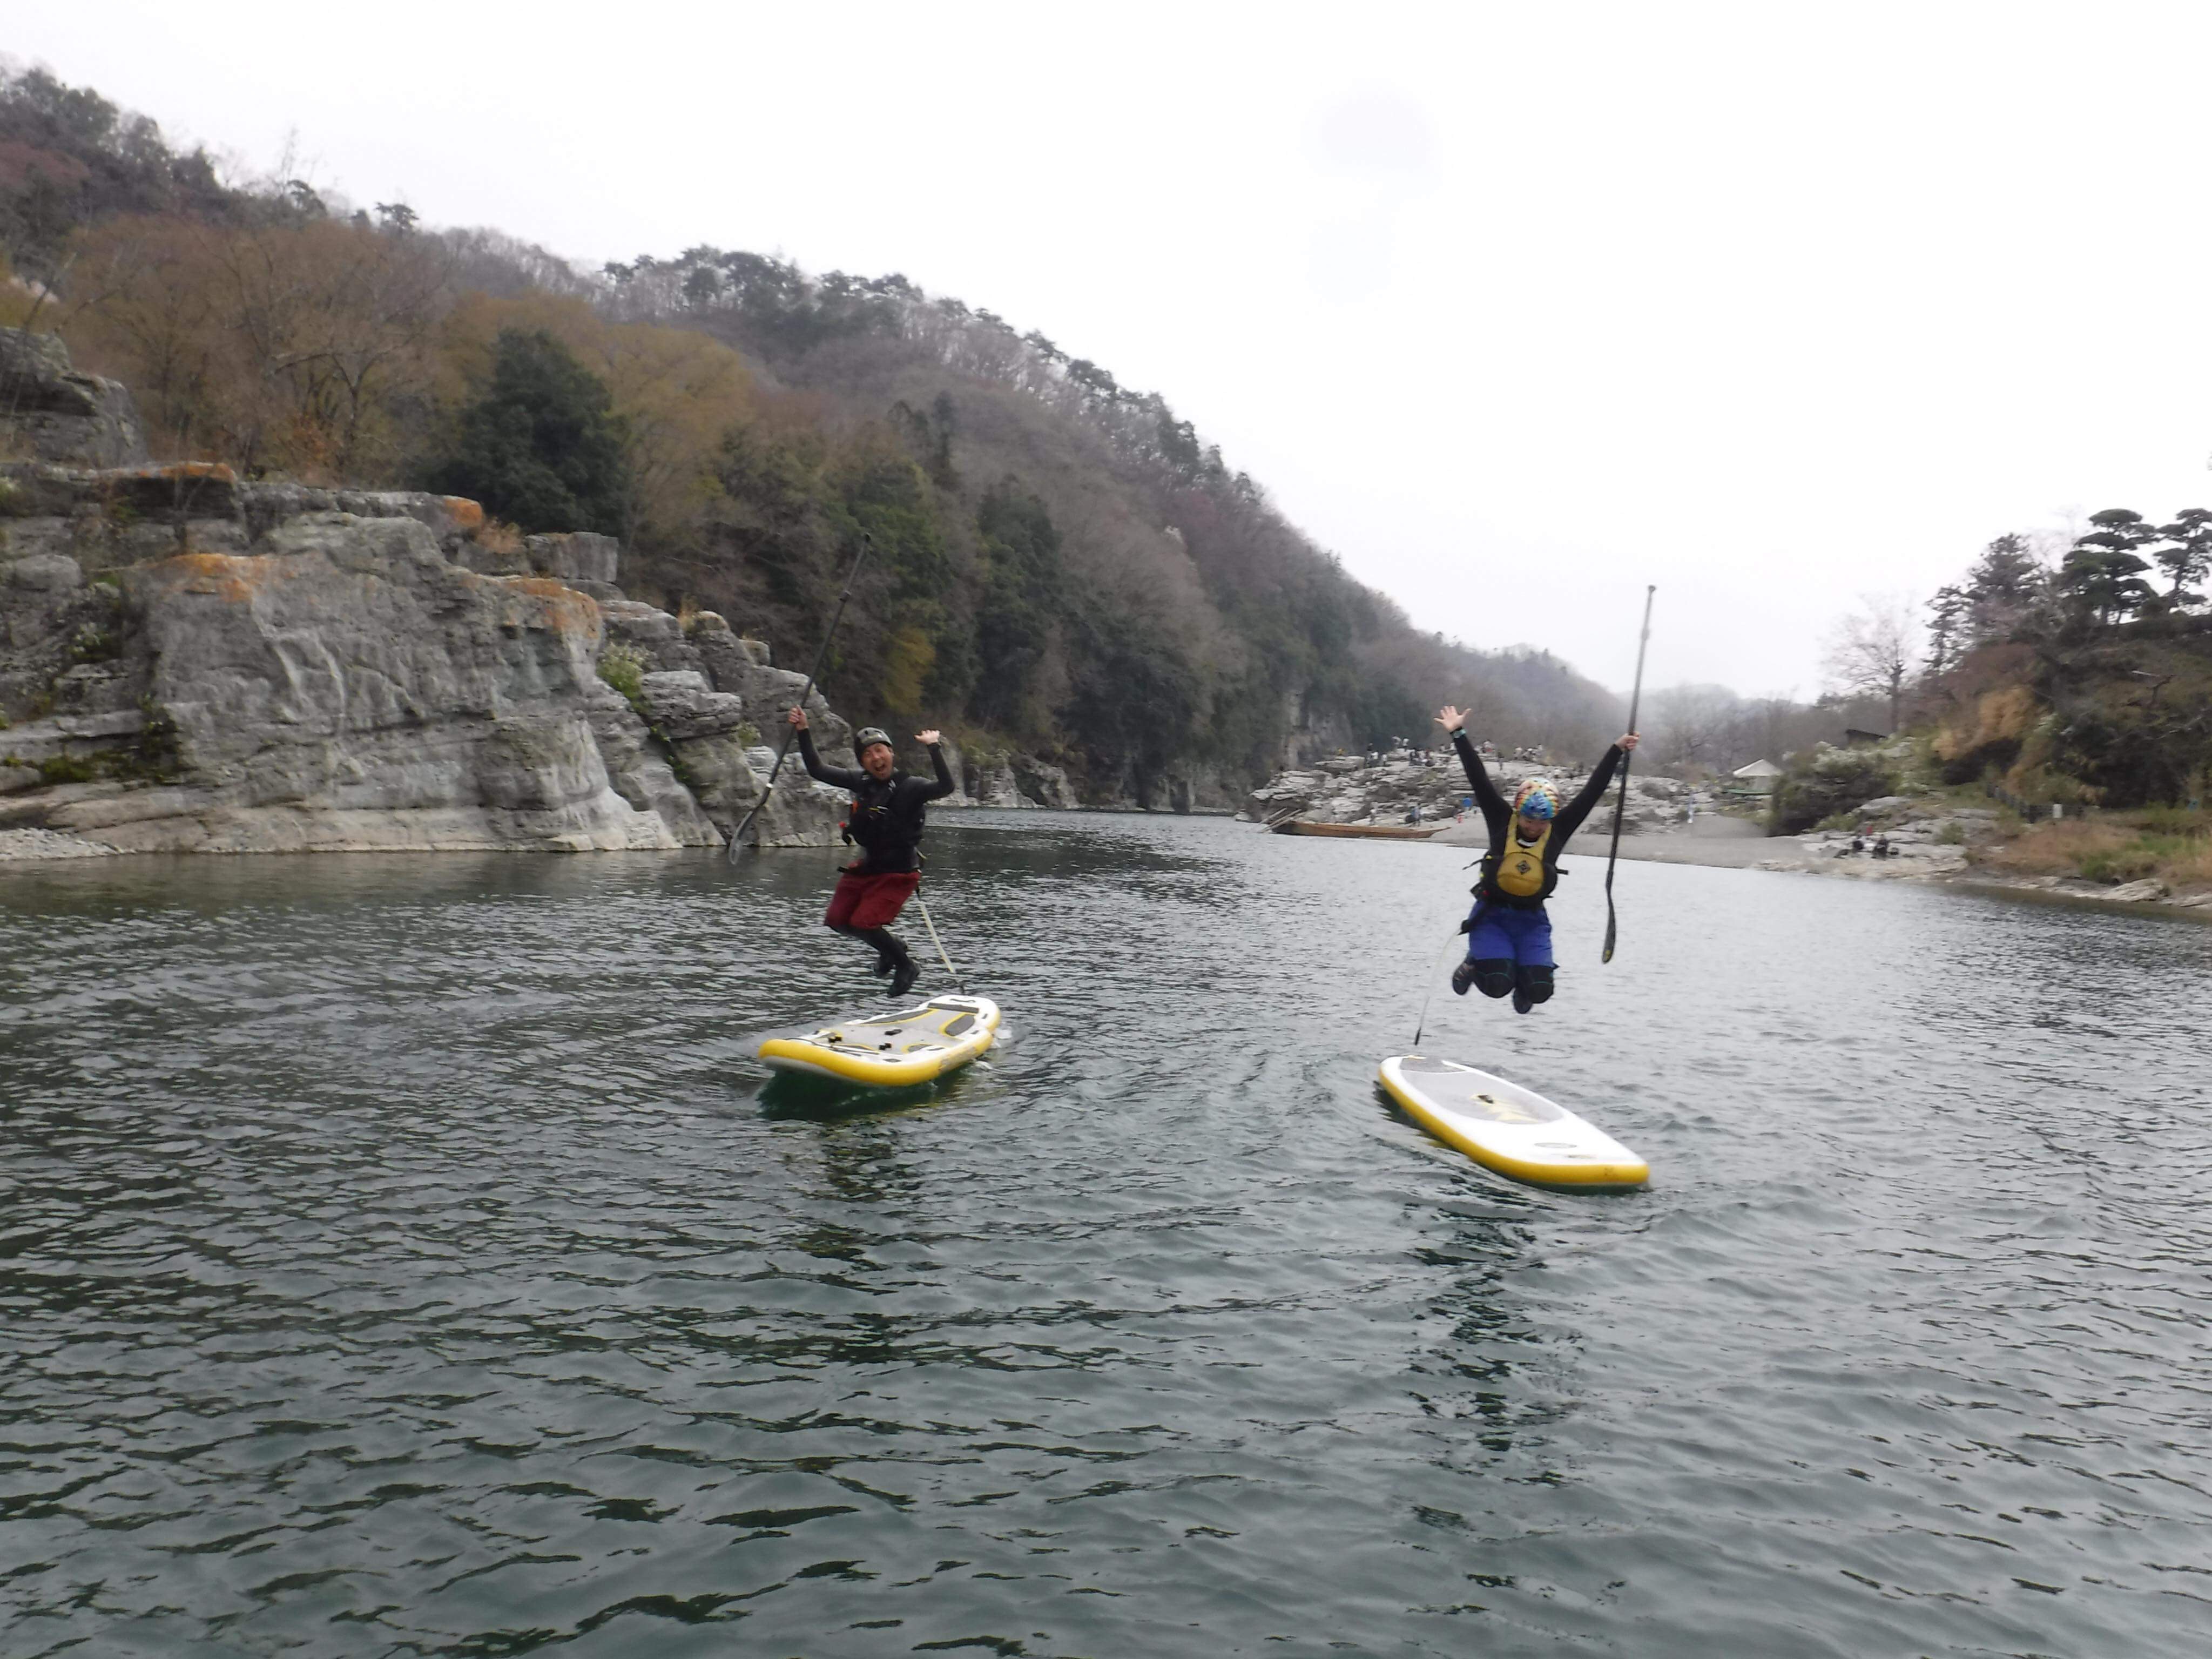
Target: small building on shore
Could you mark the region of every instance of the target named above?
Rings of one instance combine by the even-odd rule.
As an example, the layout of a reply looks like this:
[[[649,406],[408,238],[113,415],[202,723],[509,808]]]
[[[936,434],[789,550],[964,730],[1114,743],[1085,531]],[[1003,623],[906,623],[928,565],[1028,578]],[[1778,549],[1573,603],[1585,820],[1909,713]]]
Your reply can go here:
[[[1780,767],[1762,757],[1735,770],[1731,775],[1743,792],[1759,794],[1771,794],[1784,774]]]

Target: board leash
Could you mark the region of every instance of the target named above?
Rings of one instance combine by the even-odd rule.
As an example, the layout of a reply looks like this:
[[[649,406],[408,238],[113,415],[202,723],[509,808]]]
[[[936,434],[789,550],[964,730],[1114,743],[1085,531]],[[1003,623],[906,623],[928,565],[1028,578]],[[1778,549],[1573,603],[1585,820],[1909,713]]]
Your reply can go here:
[[[1432,1000],[1435,985],[1434,977],[1431,976],[1424,996],[1413,1045],[1414,1050],[1418,1051],[1425,1031],[1426,1013]],[[1455,951],[1463,934],[1462,930],[1456,928],[1449,939]]]
[[[871,534],[862,532],[860,549],[848,571],[837,605],[795,705],[803,709],[815,686],[864,561],[873,546]],[[732,865],[738,863],[744,833],[769,799],[781,775],[782,764],[797,734],[797,728],[787,724],[785,734],[776,753],[767,788],[732,832],[726,855]]]
[[[927,907],[917,887],[915,896],[915,902],[921,913],[927,932],[956,987],[963,996],[969,994],[957,969],[954,966],[935,928]]]
[[[1623,822],[1633,752],[1624,752],[1620,788],[1605,881],[1607,922],[1601,955],[1601,963],[1609,963],[1614,956],[1617,939],[1617,922],[1613,899],[1613,884]],[[1637,735],[1641,681],[1650,630],[1650,615],[1656,585],[1649,585],[1632,696],[1628,733]]]

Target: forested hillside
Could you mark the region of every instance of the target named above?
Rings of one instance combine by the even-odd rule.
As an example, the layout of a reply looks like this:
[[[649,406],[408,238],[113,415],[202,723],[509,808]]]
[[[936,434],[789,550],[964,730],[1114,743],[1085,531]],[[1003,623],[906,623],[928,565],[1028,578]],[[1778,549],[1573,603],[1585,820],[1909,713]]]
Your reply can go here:
[[[589,272],[492,231],[430,229],[403,203],[356,209],[296,179],[227,179],[204,153],[171,148],[153,123],[35,70],[0,84],[0,234],[11,271],[0,320],[59,331],[82,365],[135,388],[161,456],[227,460],[250,476],[428,487],[474,496],[522,531],[592,527],[624,538],[626,583],[661,603],[722,611],[793,665],[810,659],[863,532],[874,546],[826,677],[839,704],[885,722],[945,724],[975,745],[1024,748],[1064,764],[1092,795],[1146,799],[1170,769],[1241,787],[1288,757],[1422,732],[1438,702],[1471,702],[1498,739],[1592,754],[1618,729],[1620,700],[1540,651],[1474,652],[1423,631],[1304,536],[1160,395],[1123,387],[1107,369],[994,315],[893,276],[864,279],[706,246]]]

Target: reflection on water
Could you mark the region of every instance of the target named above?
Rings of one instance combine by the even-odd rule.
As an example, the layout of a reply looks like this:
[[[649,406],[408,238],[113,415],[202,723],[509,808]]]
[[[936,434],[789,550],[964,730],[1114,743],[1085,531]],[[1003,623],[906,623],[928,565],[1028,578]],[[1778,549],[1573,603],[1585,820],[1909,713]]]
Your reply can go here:
[[[2032,908],[1960,894],[1645,864],[1622,872],[1620,957],[1600,969],[1597,866],[1564,884],[1560,996],[1535,1017],[1440,996],[1425,1047],[1528,1081],[1620,1136],[1653,1164],[1648,1192],[1601,1200],[1502,1184],[1376,1103],[1374,1061],[1401,1049],[1471,878],[1448,849],[1271,838],[1222,822],[950,814],[933,834],[932,907],[976,988],[1008,1006],[1013,1037],[984,1066],[885,1102],[768,1085],[749,1037],[867,1003],[863,955],[817,926],[830,855],[417,858],[116,860],[1,871],[0,1625],[14,1653],[763,1654],[1638,1653],[2168,1655],[2195,1650],[2212,1609],[2212,1427],[2204,1390],[2212,931],[2162,918]]]

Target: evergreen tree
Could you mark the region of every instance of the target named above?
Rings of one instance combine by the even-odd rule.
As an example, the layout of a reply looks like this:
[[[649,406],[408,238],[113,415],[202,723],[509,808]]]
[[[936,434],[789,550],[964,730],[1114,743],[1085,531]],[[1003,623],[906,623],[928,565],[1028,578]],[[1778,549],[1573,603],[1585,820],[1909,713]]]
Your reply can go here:
[[[1966,591],[1955,584],[1940,587],[1926,605],[1929,613],[1925,657],[1925,672],[1931,678],[1942,675],[1965,653],[1972,601]]]
[[[2146,525],[2141,515],[2127,509],[2107,509],[2092,516],[2093,531],[2079,538],[2063,562],[2053,585],[2076,609],[2077,614],[2090,615],[2108,624],[2121,621],[2154,597],[2154,592],[2140,574],[2152,567],[2136,551],[2155,538],[2157,532]]]
[[[1030,723],[1029,703],[1036,670],[1052,640],[1054,617],[1061,606],[1060,536],[1042,501],[1009,478],[984,497],[977,513],[977,527],[987,571],[978,603],[975,625],[979,672],[969,708],[977,722],[1005,731],[1022,731]]]
[[[611,410],[608,388],[549,332],[507,329],[495,341],[492,373],[480,397],[459,411],[449,453],[427,470],[429,488],[475,499],[489,513],[530,532],[587,530],[616,536],[625,533],[635,485],[625,447],[626,425]]]
[[[2212,510],[2189,507],[2178,514],[2174,521],[2158,528],[2159,543],[2151,549],[2150,557],[2169,580],[2169,590],[2160,597],[2162,609],[2172,611],[2203,602],[2203,595],[2191,590],[2190,584],[2204,577],[2212,568]]]
[[[1965,583],[1966,606],[1966,642],[1969,647],[2008,640],[2033,606],[2046,580],[2043,567],[2022,536],[2009,533],[1993,539],[1969,572]]]

